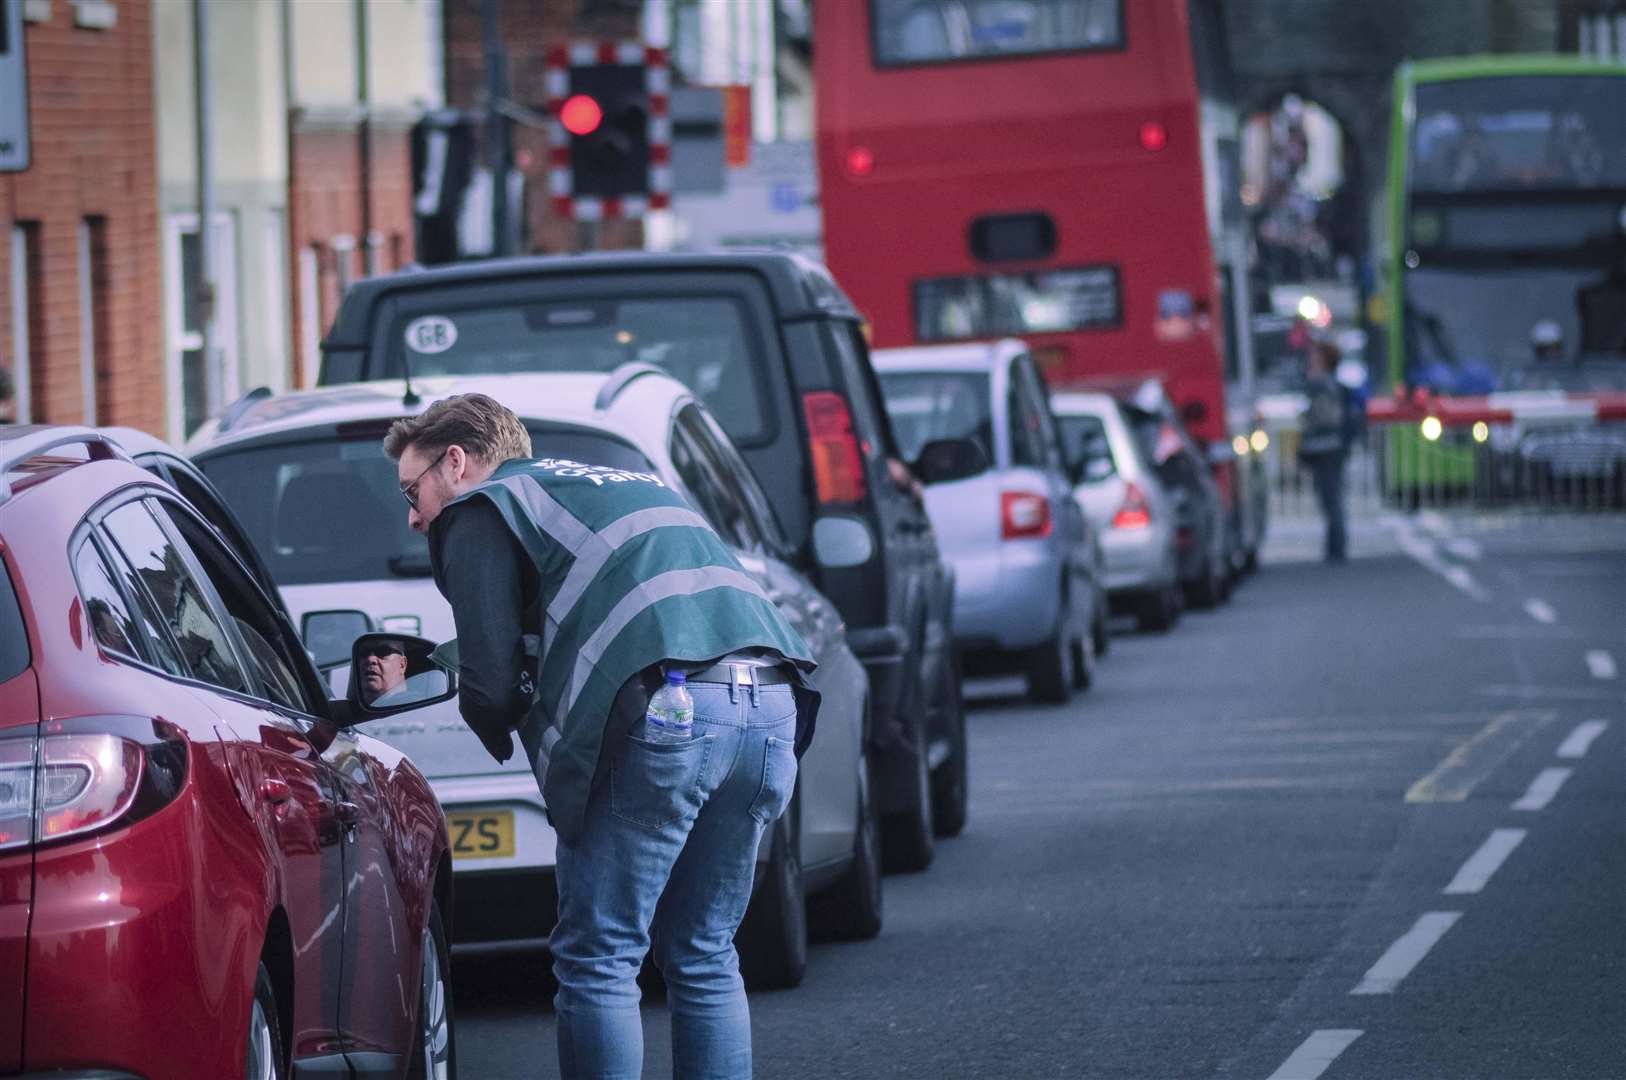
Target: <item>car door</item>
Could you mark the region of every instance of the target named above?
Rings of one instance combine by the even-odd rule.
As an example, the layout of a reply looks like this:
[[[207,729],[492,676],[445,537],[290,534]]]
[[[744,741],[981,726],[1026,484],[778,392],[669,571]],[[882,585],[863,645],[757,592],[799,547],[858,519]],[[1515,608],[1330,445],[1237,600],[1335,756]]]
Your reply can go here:
[[[816,673],[812,682],[826,697],[821,703],[817,736],[800,761],[800,858],[805,867],[841,858],[852,852],[857,821],[857,777],[862,748],[862,698],[850,677],[838,682],[830,677],[843,670],[835,653],[845,648],[844,627],[832,604],[783,559],[784,552],[765,494],[714,418],[693,403],[679,410],[670,436],[673,463],[697,507],[732,546],[743,567],[762,585],[764,592],[807,643],[825,678]]]
[[[338,1030],[343,890],[343,861],[335,779],[308,740],[304,724],[265,703],[264,692],[227,614],[191,552],[161,520],[153,499],[140,499],[115,507],[101,523],[161,616],[191,678],[212,688],[209,699],[220,720],[218,729],[227,746],[230,764],[245,790],[259,800],[256,822],[272,856],[293,950],[295,992],[288,1036],[294,1059],[342,1061]]]
[[[357,733],[317,723],[325,711],[325,692],[284,617],[251,579],[247,569],[202,520],[177,502],[163,498],[157,505],[199,564],[226,613],[257,682],[261,726],[298,734],[291,743],[299,753],[315,751],[326,768],[333,796],[328,814],[338,836],[344,880],[342,920],[330,932],[341,943],[336,1004],[339,1036],[345,1055],[361,1075],[396,1074],[404,1062],[417,1007],[418,982],[398,973],[418,970],[418,940],[411,934],[407,912],[393,868],[389,844],[389,804],[381,790],[386,777],[377,759],[365,751]]]

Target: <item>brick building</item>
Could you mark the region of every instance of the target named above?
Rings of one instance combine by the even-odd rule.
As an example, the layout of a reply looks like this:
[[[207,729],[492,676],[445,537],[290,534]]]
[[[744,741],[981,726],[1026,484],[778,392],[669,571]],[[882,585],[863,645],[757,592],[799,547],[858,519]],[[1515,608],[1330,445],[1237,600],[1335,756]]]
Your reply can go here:
[[[0,229],[8,242],[0,252],[0,360],[16,381],[19,420],[130,425],[161,431],[165,410],[162,370],[162,311],[150,4],[145,0],[119,0],[117,6],[29,0],[24,9],[32,156],[30,168],[21,173],[0,173]]]

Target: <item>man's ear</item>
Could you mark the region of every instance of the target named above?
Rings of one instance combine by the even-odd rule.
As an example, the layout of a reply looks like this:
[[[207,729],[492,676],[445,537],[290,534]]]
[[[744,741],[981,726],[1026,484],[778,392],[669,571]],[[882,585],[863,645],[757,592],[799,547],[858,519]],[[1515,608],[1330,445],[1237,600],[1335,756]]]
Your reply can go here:
[[[462,479],[468,473],[469,457],[461,445],[453,444],[447,447],[447,461],[454,481]]]

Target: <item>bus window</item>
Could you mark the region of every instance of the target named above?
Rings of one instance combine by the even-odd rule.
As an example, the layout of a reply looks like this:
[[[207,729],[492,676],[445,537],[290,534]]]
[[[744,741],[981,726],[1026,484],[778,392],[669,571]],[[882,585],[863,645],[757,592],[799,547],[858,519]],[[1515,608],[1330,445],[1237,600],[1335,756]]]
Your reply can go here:
[[[872,7],[874,47],[877,67],[948,61],[975,57],[1027,55],[1051,52],[1121,48],[1123,41],[1121,0],[874,0]]]

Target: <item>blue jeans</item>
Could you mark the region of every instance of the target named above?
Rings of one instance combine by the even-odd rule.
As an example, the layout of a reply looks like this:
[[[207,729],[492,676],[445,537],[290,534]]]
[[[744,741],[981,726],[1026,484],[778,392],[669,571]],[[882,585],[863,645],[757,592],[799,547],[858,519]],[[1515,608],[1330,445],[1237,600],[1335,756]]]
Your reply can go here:
[[[612,754],[608,782],[600,784],[588,803],[585,832],[577,845],[560,845],[557,852],[558,922],[550,941],[559,988],[555,1001],[561,1074],[568,1080],[639,1078],[644,1057],[637,974],[650,948],[666,982],[671,1015],[674,1075],[679,1078],[749,1078],[752,1067],[749,1011],[733,939],[748,906],[761,834],[789,805],[795,782],[795,700],[789,685],[760,687],[754,702],[749,688],[697,682],[689,687],[694,703],[694,739],[676,744],[649,744],[636,729]]]
[[[1329,560],[1343,560],[1347,553],[1347,533],[1343,489],[1345,455],[1341,452],[1306,457],[1311,472],[1317,497],[1325,522],[1325,557]]]

